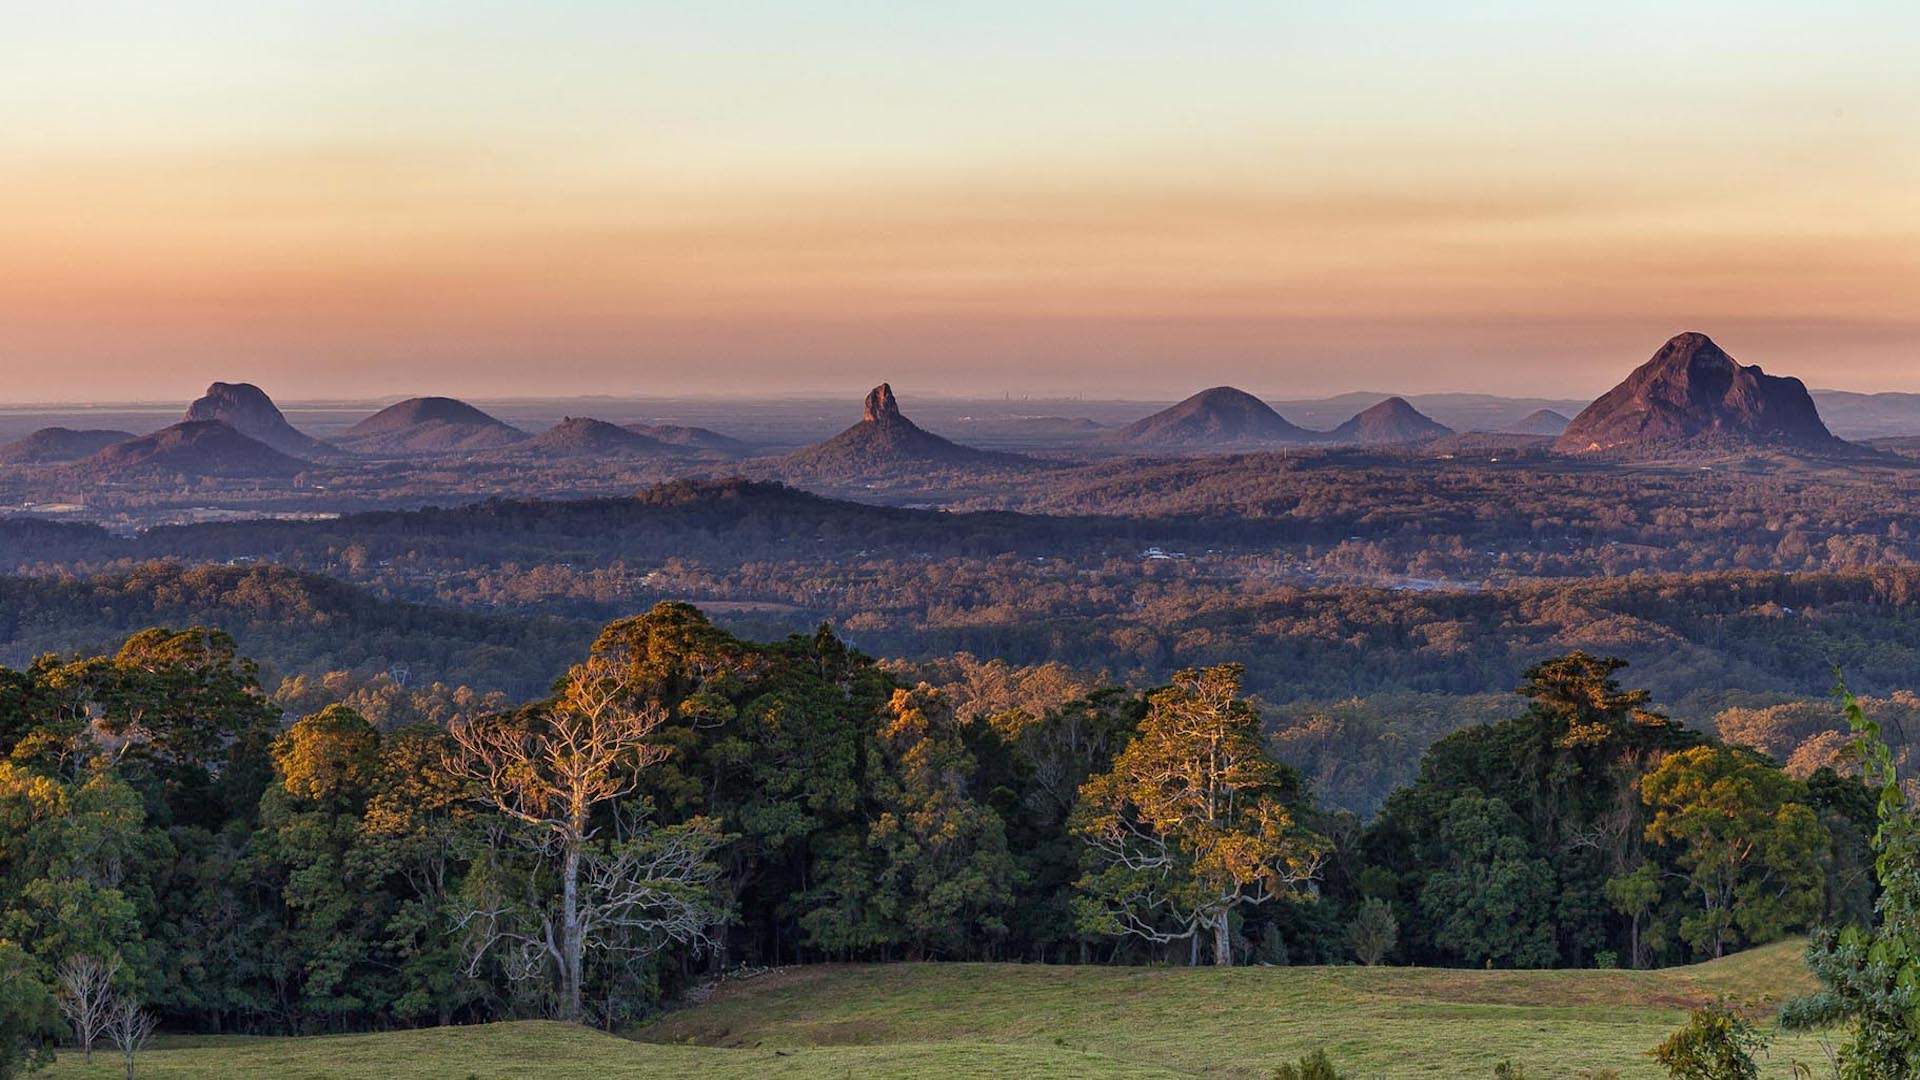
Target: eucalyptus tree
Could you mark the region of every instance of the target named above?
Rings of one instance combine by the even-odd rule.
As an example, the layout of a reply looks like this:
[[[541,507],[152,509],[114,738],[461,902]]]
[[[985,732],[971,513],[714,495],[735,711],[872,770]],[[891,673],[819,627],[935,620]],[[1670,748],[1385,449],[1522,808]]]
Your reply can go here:
[[[1236,664],[1177,672],[1171,686],[1152,694],[1137,735],[1114,759],[1112,770],[1089,780],[1082,788],[1075,829],[1088,848],[1088,870],[1080,881],[1082,925],[1090,931],[1139,937],[1163,943],[1212,933],[1215,965],[1233,964],[1230,913],[1238,907],[1307,893],[1319,875],[1328,845],[1297,819],[1298,780],[1264,750],[1258,711],[1239,694],[1242,671]]]
[[[460,926],[472,934],[473,964],[498,947],[509,948],[508,971],[530,978],[543,967],[552,974],[558,1016],[578,1022],[584,1015],[584,969],[587,950],[649,951],[668,941],[702,946],[724,914],[713,895],[721,870],[710,858],[724,838],[703,818],[660,830],[646,823],[644,800],[618,805],[639,788],[644,771],[664,760],[672,750],[649,740],[668,715],[658,702],[635,695],[629,658],[601,651],[570,671],[561,695],[551,703],[453,726],[447,763],[452,773],[475,786],[476,797],[506,820],[494,834],[501,845],[515,847],[533,866],[517,879],[517,898],[481,879],[483,891],[459,917]]]

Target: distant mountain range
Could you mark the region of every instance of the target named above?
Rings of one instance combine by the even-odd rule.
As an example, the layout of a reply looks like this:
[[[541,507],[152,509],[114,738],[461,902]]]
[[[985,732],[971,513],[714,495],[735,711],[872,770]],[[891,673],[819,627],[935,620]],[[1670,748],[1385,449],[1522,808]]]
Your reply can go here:
[[[1216,387],[1201,392],[1113,433],[1104,442],[1131,447],[1202,451],[1217,451],[1320,444],[1351,445],[1387,445],[1413,443],[1450,434],[1452,430],[1419,412],[1402,397],[1389,397],[1352,415],[1330,431],[1311,430],[1292,423],[1265,402],[1235,387]]]
[[[881,471],[896,463],[1000,466],[1032,461],[1013,453],[1103,448],[1169,452],[1240,451],[1308,445],[1413,443],[1458,434],[1557,438],[1560,452],[1635,454],[1638,446],[1834,448],[1826,439],[1920,438],[1920,394],[1817,390],[1735,363],[1703,334],[1682,334],[1661,351],[1688,356],[1686,364],[1658,375],[1641,370],[1598,402],[1461,393],[1398,395],[1368,391],[1320,399],[1266,401],[1233,386],[1212,387],[1145,418],[1121,401],[1054,402],[1052,406],[1089,412],[1013,412],[1039,403],[936,401],[927,406],[937,427],[966,441],[935,434],[903,416],[887,385],[875,388],[860,423],[784,458],[782,466],[801,471]],[[246,382],[215,382],[185,410],[185,422],[215,422],[286,457],[338,467],[361,455],[385,458],[512,453],[562,458],[684,456],[690,460],[748,457],[754,444],[690,423],[618,423],[572,415],[555,423],[533,411],[537,436],[453,397],[417,397],[383,408],[346,428],[341,405],[300,414],[327,416],[316,437],[295,427],[262,388]],[[64,413],[37,410],[0,419],[0,429],[22,437],[0,446],[0,467],[72,466],[122,442],[139,444],[100,460],[103,467],[171,460],[191,467],[215,435],[169,430],[135,438],[146,410],[99,409],[73,412],[77,421],[26,429],[21,419],[66,420]],[[753,425],[758,446],[794,446],[819,428],[802,406],[753,404],[738,423]],[[240,447],[229,445],[203,463],[211,475],[238,475]],[[677,408],[727,423],[728,406],[711,402]],[[264,458],[250,471],[271,476],[286,464]],[[510,416],[529,416],[528,403],[518,402]]]

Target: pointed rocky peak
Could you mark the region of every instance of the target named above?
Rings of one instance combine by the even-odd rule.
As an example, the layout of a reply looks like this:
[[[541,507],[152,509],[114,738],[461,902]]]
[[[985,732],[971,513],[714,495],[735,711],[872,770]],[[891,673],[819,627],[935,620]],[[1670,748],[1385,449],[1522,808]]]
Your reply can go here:
[[[1554,446],[1561,452],[1636,455],[1693,447],[1726,450],[1772,446],[1831,451],[1847,447],[1829,433],[1804,385],[1796,378],[1767,375],[1759,366],[1742,366],[1705,334],[1687,331],[1674,337],[1618,385],[1595,401],[1573,419]]]
[[[1029,461],[1017,455],[985,451],[958,444],[921,428],[902,414],[889,384],[883,383],[871,390],[864,399],[862,420],[832,438],[786,457],[787,465],[812,473],[845,474],[880,471],[903,464],[984,465],[1020,465]]]
[[[249,383],[213,382],[202,397],[191,403],[183,418],[187,422],[218,421],[249,437],[285,454],[309,459],[329,456],[335,452],[333,448],[299,431],[291,425],[269,396],[257,386]]]
[[[868,421],[875,421],[904,419],[899,409],[890,384],[884,382],[870,390],[865,399],[863,420]]]

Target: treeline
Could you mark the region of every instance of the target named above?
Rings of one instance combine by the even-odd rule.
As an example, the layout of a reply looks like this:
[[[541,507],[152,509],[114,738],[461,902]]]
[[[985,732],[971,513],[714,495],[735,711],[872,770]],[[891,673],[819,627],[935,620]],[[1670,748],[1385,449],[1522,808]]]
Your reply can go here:
[[[437,684],[523,699],[544,692],[592,637],[593,620],[663,598],[712,592],[791,597],[795,602],[710,602],[709,615],[740,636],[770,641],[829,620],[843,639],[871,654],[905,658],[945,686],[956,656],[1001,656],[1016,669],[1052,667],[1146,686],[1184,667],[1239,662],[1249,691],[1266,702],[1270,737],[1327,806],[1370,816],[1393,790],[1409,782],[1427,745],[1457,728],[1504,715],[1527,666],[1570,647],[1632,662],[1635,678],[1689,724],[1768,751],[1803,775],[1831,760],[1841,740],[1824,700],[1835,664],[1845,669],[1877,717],[1902,723],[1920,659],[1919,570],[1900,568],[1841,574],[1716,574],[1532,583],[1478,593],[1283,586],[1235,588],[1188,564],[1123,562],[1093,574],[1009,559],[996,561],[985,581],[951,565],[749,566],[725,588],[674,559],[646,575],[545,565],[517,574],[465,576],[441,582],[478,611],[398,602],[321,577],[260,564],[184,568],[159,562],[92,578],[0,579],[0,662],[22,665],[40,652],[101,649],[146,624],[205,625],[229,632],[262,666],[267,685],[326,677],[343,686],[383,681],[411,694]]]
[[[1799,780],[1759,753],[1721,745],[1653,711],[1645,692],[1620,689],[1616,662],[1571,653],[1530,669],[1509,717],[1443,738],[1374,822],[1317,807],[1298,774],[1275,756],[1234,665],[1185,670],[1148,693],[1086,683],[1058,670],[1020,673],[935,665],[953,690],[909,684],[824,631],[760,645],[729,635],[683,604],[611,623],[549,694],[517,707],[471,698],[436,709],[385,689],[307,682],[277,704],[223,633],[144,630],[111,655],[42,658],[0,682],[0,962],[55,997],[78,967],[113,968],[115,988],[179,1031],[329,1032],[537,1014],[622,1024],[726,967],[850,960],[971,959],[1120,963],[1420,963],[1480,966],[1652,965],[1710,956],[1812,927],[1864,922],[1872,911],[1870,792],[1828,767]]]
[[[362,681],[385,675],[403,683],[441,682],[528,697],[544,691],[593,635],[590,625],[561,620],[466,612],[386,600],[329,578],[263,565],[183,567],[172,563],[147,563],[120,574],[91,577],[0,578],[0,661],[21,667],[40,653],[103,649],[148,625],[208,624],[231,634],[249,654],[268,661],[270,679],[340,672]]]
[[[645,565],[673,558],[717,571],[748,562],[793,563],[879,559],[989,560],[1001,555],[1092,563],[1150,546],[1262,556],[1272,569],[1310,570],[1325,580],[1417,576],[1496,584],[1522,578],[1746,570],[1837,571],[1920,562],[1920,536],[1908,511],[1920,488],[1920,468],[1661,470],[1563,464],[1550,468],[1336,454],[1251,456],[1123,463],[1039,474],[977,496],[957,512],[868,505],[745,479],[672,481],[629,496],[571,499],[500,498],[453,508],[362,512],[322,521],[242,521],[156,528],[125,539],[88,526],[56,526],[20,519],[0,520],[0,568],[26,572],[164,557],[198,561],[267,556],[297,567],[368,581],[386,567],[394,583],[477,567]]]

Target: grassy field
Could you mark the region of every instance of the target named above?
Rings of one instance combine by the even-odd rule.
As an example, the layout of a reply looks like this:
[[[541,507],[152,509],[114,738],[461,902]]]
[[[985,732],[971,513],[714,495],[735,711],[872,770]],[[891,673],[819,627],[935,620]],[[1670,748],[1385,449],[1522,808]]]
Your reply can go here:
[[[1521,1063],[1530,1077],[1574,1077],[1608,1067],[1623,1077],[1659,1076],[1644,1052],[1682,1022],[1688,1008],[1724,995],[1765,1006],[1812,987],[1795,941],[1706,964],[1657,972],[1498,972],[1389,968],[1110,969],[968,964],[829,967],[786,970],[727,985],[705,1005],[675,1013],[637,1032],[637,1042],[556,1024],[533,1022],[329,1038],[179,1040],[143,1055],[139,1075],[155,1077],[394,1078],[623,1077],[1267,1076],[1277,1064],[1322,1047],[1354,1077],[1488,1077],[1501,1060]],[[1778,1039],[1765,1064],[1768,1077],[1789,1077],[1793,1061],[1825,1062],[1819,1037]],[[118,1066],[101,1058],[90,1071],[65,1054],[49,1077],[110,1077]]]

